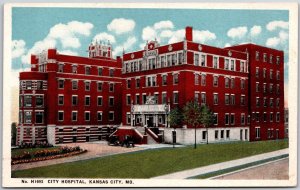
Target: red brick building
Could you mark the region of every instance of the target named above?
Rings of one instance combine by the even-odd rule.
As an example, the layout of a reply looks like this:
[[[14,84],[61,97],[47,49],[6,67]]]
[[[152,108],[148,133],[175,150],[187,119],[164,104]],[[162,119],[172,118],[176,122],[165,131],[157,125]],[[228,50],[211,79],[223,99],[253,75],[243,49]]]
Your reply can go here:
[[[198,130],[200,142],[208,138],[212,141],[235,140],[262,140],[284,138],[284,111],[283,52],[265,47],[252,44],[245,44],[224,48],[219,48],[193,42],[193,32],[191,27],[187,27],[184,41],[160,46],[157,41],[148,41],[143,50],[123,54],[122,58],[112,59],[111,45],[93,44],[89,46],[89,58],[84,57],[61,55],[54,49],[50,49],[37,56],[33,55],[31,59],[32,67],[31,72],[21,72],[20,77],[20,121],[18,129],[18,142],[33,142],[47,139],[51,143],[83,142],[101,139],[103,135],[112,131],[112,127],[121,125],[132,126],[139,136],[144,136],[138,132],[139,126],[158,127],[162,133],[166,142],[171,138],[167,118],[168,110],[177,107],[183,107],[187,101],[196,100],[209,106],[215,114],[215,124],[209,129],[208,134],[200,125]],[[188,144],[192,140],[190,126],[185,125],[177,131],[179,142]]]

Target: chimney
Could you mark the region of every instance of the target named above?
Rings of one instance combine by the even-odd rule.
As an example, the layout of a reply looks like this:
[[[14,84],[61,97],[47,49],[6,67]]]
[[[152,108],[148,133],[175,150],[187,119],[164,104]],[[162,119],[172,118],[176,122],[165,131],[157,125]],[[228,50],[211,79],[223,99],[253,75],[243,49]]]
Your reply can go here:
[[[193,28],[191,26],[187,26],[185,30],[185,39],[188,41],[193,41]]]

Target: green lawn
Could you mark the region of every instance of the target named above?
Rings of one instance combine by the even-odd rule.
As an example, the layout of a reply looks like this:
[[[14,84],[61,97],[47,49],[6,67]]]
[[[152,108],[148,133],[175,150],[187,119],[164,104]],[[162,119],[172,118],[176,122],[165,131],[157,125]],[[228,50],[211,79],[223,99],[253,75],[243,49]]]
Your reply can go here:
[[[197,149],[195,149],[191,146],[180,148],[168,148],[149,150],[123,154],[104,157],[87,160],[61,164],[12,172],[12,177],[42,177],[87,178],[148,178],[184,170],[208,165],[240,158],[262,153],[273,151],[280,149],[288,148],[288,140],[279,140],[277,141],[247,142],[242,142],[219,144],[198,145]]]
[[[24,151],[31,153],[32,153],[42,150],[46,150],[57,149],[60,147],[50,147],[48,148],[31,148],[17,149],[13,149],[11,150],[11,154],[12,156],[16,156],[20,155],[24,153]]]

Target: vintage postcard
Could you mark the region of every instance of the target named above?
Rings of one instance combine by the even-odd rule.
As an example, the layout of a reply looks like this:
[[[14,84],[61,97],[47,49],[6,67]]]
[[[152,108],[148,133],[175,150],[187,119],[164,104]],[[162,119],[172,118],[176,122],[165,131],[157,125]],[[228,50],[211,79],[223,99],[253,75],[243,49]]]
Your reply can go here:
[[[124,3],[74,4],[23,4],[5,4],[4,24],[3,99],[3,187],[235,187],[272,186],[288,187],[297,185],[297,127],[298,83],[297,79],[298,63],[298,5],[294,3],[260,3],[242,4],[206,3],[166,3],[144,4]]]

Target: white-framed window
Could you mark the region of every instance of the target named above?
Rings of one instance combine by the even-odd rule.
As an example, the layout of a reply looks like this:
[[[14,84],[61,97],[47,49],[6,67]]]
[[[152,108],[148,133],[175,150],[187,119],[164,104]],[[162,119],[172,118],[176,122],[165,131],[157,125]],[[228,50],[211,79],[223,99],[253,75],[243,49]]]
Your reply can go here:
[[[218,105],[219,100],[218,97],[218,93],[214,93],[213,95],[213,99],[214,105]]]
[[[241,125],[245,125],[245,113],[241,113]]]
[[[206,74],[203,74],[202,72],[201,77],[201,86],[206,86]]]
[[[219,57],[215,56],[213,58],[213,67],[214,69],[218,69],[219,67]]]
[[[35,98],[36,99],[35,102],[36,102],[35,106],[38,107],[43,107],[44,105],[44,96],[42,95],[36,95]]]
[[[110,107],[114,106],[114,97],[113,96],[109,96],[109,105]]]
[[[231,94],[230,98],[231,96],[231,105],[235,105],[235,94]]]
[[[231,71],[235,71],[235,60],[231,59],[230,62],[230,69]]]
[[[276,64],[279,65],[280,63],[280,56],[276,56]]]
[[[64,70],[64,64],[60,63],[58,65],[58,72],[63,72]]]
[[[166,104],[167,102],[167,92],[162,92],[162,104]]]
[[[225,94],[225,105],[229,105],[230,99],[230,95],[229,94]]]
[[[263,93],[266,93],[267,91],[267,84],[265,82],[263,85]]]
[[[259,92],[260,90],[259,82],[256,82],[256,92]]]
[[[140,78],[136,78],[135,80],[136,86],[136,88],[140,88]]]
[[[72,90],[77,90],[78,88],[78,81],[76,80],[72,80]]]
[[[263,78],[266,78],[266,68],[263,68]]]
[[[126,115],[126,124],[129,125],[131,124],[131,115],[132,114],[128,113]]]
[[[198,53],[194,53],[194,64],[195,66],[199,66],[200,65],[199,62],[199,54]]]
[[[174,73],[173,76],[173,84],[176,85],[179,83],[179,74],[178,73]]]
[[[218,87],[218,81],[219,77],[217,76],[213,76],[213,85],[214,87]]]
[[[90,111],[85,111],[85,121],[90,121]]]
[[[110,77],[114,77],[114,71],[116,70],[112,69],[109,69],[109,75]]]
[[[129,105],[131,105],[131,96],[132,95],[128,94],[126,96],[126,103],[127,107]]]
[[[77,72],[77,65],[72,65],[72,73],[76,74]]]
[[[167,85],[167,74],[163,74],[162,77],[162,84],[163,86]]]
[[[256,67],[256,71],[255,74],[256,78],[259,78],[259,67]]]
[[[267,54],[265,52],[263,55],[263,62],[267,62]]]
[[[277,112],[276,115],[276,122],[279,122],[280,120],[280,112]]]
[[[76,111],[72,111],[72,121],[77,121],[78,116],[78,112]]]
[[[102,121],[103,115],[102,117],[103,113],[102,111],[98,111],[97,114],[97,121]]]
[[[270,112],[270,122],[273,122],[273,116],[274,118],[273,112]]]
[[[260,61],[259,60],[260,53],[257,51],[256,50],[255,57],[256,61]]]
[[[199,75],[200,74],[196,73],[194,75],[194,83],[195,85],[199,85]]]
[[[36,111],[35,114],[35,122],[36,124],[40,124],[44,123],[44,112],[42,111]]]
[[[231,113],[233,114],[230,114],[230,124],[233,125],[235,124],[235,114]]]
[[[225,113],[225,125],[229,125],[230,116],[229,113]]]
[[[72,106],[77,106],[78,104],[78,96],[76,95],[72,95]]]
[[[270,79],[273,79],[273,70],[271,68],[270,73]]]
[[[245,72],[245,62],[244,61],[240,61],[240,72]]]
[[[114,88],[115,84],[113,83],[109,83],[109,92],[114,92]]]
[[[59,79],[58,82],[58,87],[59,89],[63,89],[64,87],[64,80],[63,79]]]
[[[245,89],[245,79],[241,79],[241,89]]]
[[[256,107],[260,107],[260,98],[258,97],[256,97]]]
[[[32,122],[32,111],[28,110],[24,111],[24,123],[29,124],[33,123]]]
[[[206,104],[206,93],[205,92],[201,92],[201,104]]]
[[[267,113],[265,111],[263,114],[263,122],[267,122]]]
[[[279,80],[280,80],[280,71],[276,71],[276,79]]]
[[[64,96],[62,95],[58,95],[58,105],[64,105]]]
[[[98,67],[98,76],[102,76],[103,74],[103,68],[102,67]]]
[[[241,105],[244,106],[245,104],[245,95],[241,95]]]
[[[205,54],[201,54],[201,62],[200,63],[202,67],[205,67],[206,65],[206,55]]]
[[[230,78],[229,77],[225,77],[225,88],[229,88],[229,84]]]
[[[97,91],[102,91],[103,85],[103,83],[101,82],[97,82]]]
[[[173,94],[173,102],[174,104],[178,104],[179,102],[179,95],[178,91],[174,91]]]
[[[85,96],[85,106],[90,106],[90,96]]]
[[[114,121],[114,111],[109,111],[109,121]]]
[[[90,81],[85,81],[85,91],[90,91]]]
[[[199,94],[201,94],[197,91],[195,92],[194,93],[194,100],[197,102],[199,102],[199,98],[200,98]]]
[[[255,138],[259,139],[260,137],[260,127],[255,127]]]
[[[235,86],[235,78],[231,78],[230,83],[231,88],[234,88]]]
[[[267,107],[267,98],[265,96],[263,99],[263,106],[266,107]]]
[[[229,59],[225,58],[225,62],[224,67],[225,70],[229,70]]]
[[[274,55],[270,54],[269,59],[269,63],[273,63],[273,56]]]
[[[141,95],[137,94],[135,96],[135,104],[139,105],[140,103],[140,96]]]
[[[218,113],[214,113],[214,125],[218,125]]]
[[[58,111],[58,121],[63,121],[64,119],[64,111]]]
[[[127,89],[130,89],[131,87],[131,79],[127,79],[126,81],[127,85]]]
[[[98,96],[97,99],[97,106],[102,106],[103,104],[103,97],[102,96]]]
[[[277,98],[276,101],[276,107],[278,108],[280,105],[280,98]]]
[[[91,73],[91,67],[89,66],[85,66],[85,75],[90,75]]]

